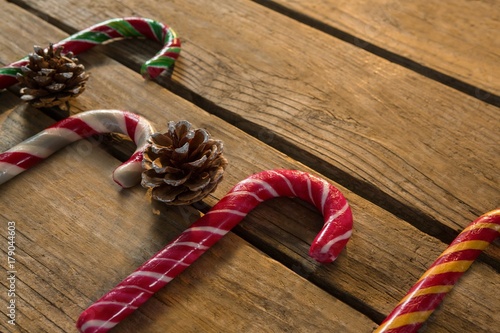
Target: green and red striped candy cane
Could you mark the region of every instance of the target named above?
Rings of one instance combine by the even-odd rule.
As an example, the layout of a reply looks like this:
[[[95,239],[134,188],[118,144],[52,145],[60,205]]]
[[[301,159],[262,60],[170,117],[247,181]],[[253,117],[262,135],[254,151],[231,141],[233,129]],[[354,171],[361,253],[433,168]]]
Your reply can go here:
[[[395,308],[373,333],[413,333],[418,331],[448,293],[486,247],[500,236],[500,209],[496,209],[481,216],[469,224],[455,239],[422,276]]]
[[[63,54],[71,52],[76,55],[85,51],[97,45],[110,41],[126,38],[145,38],[156,41],[162,44],[163,48],[152,58],[144,63],[141,68],[141,74],[146,78],[156,78],[166,70],[173,68],[175,62],[179,55],[181,48],[181,43],[175,32],[168,26],[151,19],[139,17],[128,17],[111,19],[95,25],[76,33],[61,41],[55,44],[54,47],[63,47]],[[17,83],[16,74],[22,72],[20,68],[28,63],[28,56],[0,69],[0,90]]]

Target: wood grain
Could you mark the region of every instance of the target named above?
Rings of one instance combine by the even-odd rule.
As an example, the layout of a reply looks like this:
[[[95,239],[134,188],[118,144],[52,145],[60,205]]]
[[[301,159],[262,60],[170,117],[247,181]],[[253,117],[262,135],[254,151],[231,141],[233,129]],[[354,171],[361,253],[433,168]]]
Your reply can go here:
[[[307,248],[321,224],[321,217],[308,206],[289,199],[280,199],[257,208],[240,226],[238,233],[265,253],[257,251],[245,241],[232,234],[135,314],[115,331],[134,332],[142,329],[152,333],[169,329],[181,331],[238,331],[259,325],[255,331],[308,330],[314,317],[315,331],[335,331],[370,332],[374,325],[365,315],[380,320],[391,309],[446,245],[338,184],[352,205],[355,217],[355,232],[347,249],[335,264],[321,267],[306,256]],[[25,331],[71,331],[78,314],[196,218],[200,213],[191,207],[182,210],[149,204],[140,187],[120,192],[108,177],[118,162],[95,145],[83,155],[77,153],[77,143],[0,188],[1,225],[12,219],[19,223],[20,284],[23,300],[20,310],[26,320],[21,321]],[[156,83],[143,81],[140,75],[111,60],[96,50],[80,57],[92,73],[87,91],[72,104],[72,112],[100,108],[127,109],[145,116],[161,128],[170,120],[187,119],[197,126],[207,128],[214,136],[224,141],[230,165],[225,180],[204,203],[211,207],[238,181],[257,171],[274,168],[295,168],[317,173],[265,143],[276,140],[277,134],[263,127],[260,137],[255,138],[162,88]],[[448,299],[448,303],[428,323],[431,332],[456,332],[465,327],[471,331],[486,330],[494,333],[499,304],[492,297],[500,284],[499,274],[486,264],[477,262]],[[8,142],[0,141],[0,149],[22,139],[32,130],[42,129],[49,120],[35,111],[36,122],[29,120],[34,127],[27,132],[24,128],[28,109],[5,91],[0,97],[2,103],[7,98],[9,107],[0,102],[1,130],[14,133]],[[21,18],[33,33],[32,40],[61,39],[66,35],[49,24],[10,4],[1,3],[0,8],[7,8],[15,14],[3,17],[5,24],[12,25]],[[176,75],[183,78],[195,48],[188,38]],[[129,8],[105,4],[100,8],[108,15],[123,16]],[[7,46],[18,42],[16,38],[1,35],[1,44]],[[270,86],[254,78],[248,83],[264,89]],[[191,76],[193,84],[211,84],[202,78]],[[224,54],[218,54],[220,69],[226,70]],[[226,84],[218,86],[230,95],[236,92]],[[115,47],[124,54],[128,44],[124,42]],[[148,57],[138,52],[134,61],[139,62]],[[244,39],[231,47],[246,48]],[[69,2],[61,11],[71,11],[72,6]],[[216,35],[228,32],[215,30]],[[211,101],[211,94],[202,96]],[[236,102],[233,111],[240,111]],[[200,92],[193,89],[193,97]]]
[[[410,221],[423,230],[449,241],[475,217],[499,206],[498,173],[496,167],[500,153],[496,144],[499,138],[496,129],[500,113],[498,109],[442,85],[253,3],[244,0],[209,3],[200,0],[139,3],[133,0],[128,0],[117,6],[106,4],[98,8],[83,0],[77,4],[87,10],[81,15],[70,15],[77,5],[55,6],[51,1],[44,2],[22,1],[39,11],[47,12],[75,30],[114,16],[141,15],[167,22],[177,30],[185,44],[169,87],[199,105],[285,153]],[[105,51],[138,67],[157,46],[125,42],[119,48],[107,47]],[[498,260],[500,253],[497,245],[492,254]],[[160,14],[155,8],[166,8]]]
[[[494,31],[500,31],[500,17],[498,9],[499,2],[493,1],[469,1],[463,0],[445,3],[441,2],[419,0],[410,2],[389,0],[379,0],[371,2],[369,6],[363,1],[339,1],[327,0],[308,2],[293,0],[272,0],[265,5],[278,4],[291,11],[312,19],[321,24],[337,29],[353,37],[348,41],[364,49],[370,43],[419,64],[440,72],[476,87],[475,96],[480,99],[488,98],[488,92],[500,95],[500,71],[498,65],[500,61],[500,43]]]

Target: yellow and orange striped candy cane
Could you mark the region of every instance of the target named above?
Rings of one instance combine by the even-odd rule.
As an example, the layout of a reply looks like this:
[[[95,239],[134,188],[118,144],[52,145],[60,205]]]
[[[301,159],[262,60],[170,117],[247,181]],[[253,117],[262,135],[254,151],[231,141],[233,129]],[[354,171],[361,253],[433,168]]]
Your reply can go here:
[[[410,333],[417,332],[460,278],[467,270],[486,247],[500,235],[500,209],[496,209],[481,216],[468,225],[455,239],[422,276],[395,308],[373,333]]]

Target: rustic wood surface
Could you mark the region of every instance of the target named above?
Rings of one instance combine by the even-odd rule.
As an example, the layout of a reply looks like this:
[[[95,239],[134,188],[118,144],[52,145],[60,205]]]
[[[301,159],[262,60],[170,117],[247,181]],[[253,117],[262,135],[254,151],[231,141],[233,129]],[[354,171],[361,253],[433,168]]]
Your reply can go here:
[[[500,42],[494,31],[500,31],[500,16],[498,1],[472,1],[462,0],[450,2],[443,2],[419,0],[410,2],[389,0],[378,0],[369,4],[362,1],[335,1],[331,0],[311,1],[289,0],[260,1],[300,20],[305,21],[321,29],[335,34],[349,42],[375,53],[383,53],[394,60],[420,70],[426,75],[439,76],[448,83],[460,89],[465,89],[464,83],[472,86],[467,90],[480,99],[498,100],[500,93],[500,70],[498,66],[500,59]]]
[[[499,206],[498,107],[419,74],[252,1],[150,1],[145,4],[128,0],[119,3],[95,1],[1,1],[0,63],[7,64],[30,52],[34,44],[45,45],[108,18],[136,15],[152,18],[171,25],[180,36],[184,46],[172,77],[155,82],[142,80],[137,68],[159,48],[153,42],[130,40],[99,47],[79,57],[91,73],[87,91],[71,104],[71,113],[95,109],[126,109],[147,117],[161,130],[168,120],[186,119],[224,141],[230,166],[223,182],[202,206],[171,208],[149,202],[141,186],[121,191],[109,177],[119,161],[114,157],[133,151],[130,145],[115,146],[97,139],[78,142],[0,187],[0,223],[3,227],[1,252],[6,259],[6,222],[17,221],[17,326],[0,322],[0,332],[73,332],[76,319],[83,310],[193,222],[238,182],[252,173],[273,168],[294,168],[321,175],[340,188],[351,204],[355,218],[354,234],[347,248],[335,263],[321,267],[307,256],[307,248],[321,225],[321,215],[295,199],[276,199],[258,207],[241,225],[112,332],[371,332],[454,237],[475,217]],[[496,243],[472,267],[425,326],[427,332],[500,332],[500,303],[494,296],[500,286],[500,249]],[[0,151],[5,150],[56,121],[49,116],[22,103],[15,88],[0,93]],[[472,67],[438,63],[433,68],[461,80]],[[495,82],[475,71],[469,83],[483,89]],[[436,54],[451,52],[453,43],[439,49],[433,40],[421,43]],[[381,38],[378,45],[408,57]],[[425,33],[415,32],[412,44],[425,39]],[[7,303],[7,293],[1,293],[0,302]],[[463,24],[479,18],[471,15]],[[303,13],[312,16],[310,8]]]

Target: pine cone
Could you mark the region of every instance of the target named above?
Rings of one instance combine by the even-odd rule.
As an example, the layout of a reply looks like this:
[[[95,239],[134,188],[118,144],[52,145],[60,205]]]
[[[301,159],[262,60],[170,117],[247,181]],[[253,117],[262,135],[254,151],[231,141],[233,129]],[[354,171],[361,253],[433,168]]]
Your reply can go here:
[[[54,49],[52,43],[48,48],[44,49],[38,46],[34,46],[34,53],[29,54],[29,63],[21,68],[22,72],[17,74],[17,79],[24,87],[20,90],[22,99],[29,102],[33,107],[50,107],[62,104],[79,95],[84,91],[87,80],[89,76],[85,71],[84,66],[78,63],[78,59],[70,52],[61,56],[62,47]]]
[[[152,198],[170,205],[185,205],[193,203],[202,199],[215,190],[222,177],[228,161],[223,157],[223,145],[222,141],[211,139],[210,135],[205,129],[191,129],[191,124],[187,121],[172,122],[168,122],[168,131],[164,133],[154,133],[149,140],[150,144],[143,153],[143,166],[145,170],[142,174],[142,186],[151,189]]]

